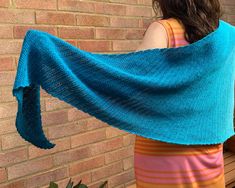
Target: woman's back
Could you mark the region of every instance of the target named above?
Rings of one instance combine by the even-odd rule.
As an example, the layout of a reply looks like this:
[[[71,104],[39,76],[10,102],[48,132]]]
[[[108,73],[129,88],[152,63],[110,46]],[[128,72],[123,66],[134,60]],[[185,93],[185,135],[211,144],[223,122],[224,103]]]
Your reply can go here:
[[[134,164],[137,188],[139,187],[146,188],[192,188],[201,187],[212,188],[221,188],[225,187],[224,172],[223,149],[223,144],[209,145],[180,145],[153,140],[136,135],[134,154]],[[185,30],[182,22],[174,18],[157,20],[157,22],[161,23],[166,30],[168,39],[168,48],[180,47],[189,44],[184,37]]]

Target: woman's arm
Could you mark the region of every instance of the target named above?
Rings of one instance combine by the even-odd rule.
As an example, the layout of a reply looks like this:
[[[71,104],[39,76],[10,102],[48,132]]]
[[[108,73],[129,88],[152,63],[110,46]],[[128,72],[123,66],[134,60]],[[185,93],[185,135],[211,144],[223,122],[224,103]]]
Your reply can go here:
[[[167,33],[163,25],[160,23],[156,21],[150,24],[145,32],[145,34],[143,38],[142,42],[138,47],[136,51],[148,49],[157,48],[167,48],[168,40]]]

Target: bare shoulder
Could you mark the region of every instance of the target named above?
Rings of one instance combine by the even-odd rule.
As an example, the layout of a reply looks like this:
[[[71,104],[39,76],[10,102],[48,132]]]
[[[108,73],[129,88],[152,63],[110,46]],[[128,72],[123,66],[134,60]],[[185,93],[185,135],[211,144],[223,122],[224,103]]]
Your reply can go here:
[[[140,45],[138,47],[136,51],[141,50],[149,49],[154,48],[166,48],[168,43],[168,39],[166,30],[162,24],[156,21],[154,22],[152,22],[148,27],[146,31],[142,41]]]

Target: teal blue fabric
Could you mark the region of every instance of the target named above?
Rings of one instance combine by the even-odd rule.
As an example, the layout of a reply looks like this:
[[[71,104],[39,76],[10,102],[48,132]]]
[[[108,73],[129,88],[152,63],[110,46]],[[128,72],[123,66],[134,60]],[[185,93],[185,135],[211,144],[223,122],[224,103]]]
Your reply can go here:
[[[37,147],[45,149],[53,148],[55,144],[47,139],[42,128],[40,102],[40,87],[51,95],[96,118],[116,128],[151,139],[171,143],[187,145],[202,145],[222,143],[234,134],[233,124],[235,63],[235,27],[227,22],[220,20],[218,28],[200,40],[189,45],[173,48],[155,48],[133,52],[112,54],[104,53],[93,53],[80,49],[61,39],[47,32],[31,29],[27,31],[23,43],[18,64],[16,77],[12,92],[18,102],[18,109],[16,119],[17,130],[24,139]]]

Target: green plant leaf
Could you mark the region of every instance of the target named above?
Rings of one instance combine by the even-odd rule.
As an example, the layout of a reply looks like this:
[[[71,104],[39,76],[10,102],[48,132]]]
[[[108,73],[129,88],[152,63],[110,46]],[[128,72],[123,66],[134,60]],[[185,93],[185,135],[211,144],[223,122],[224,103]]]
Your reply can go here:
[[[75,187],[73,188],[88,188],[87,185],[83,184],[81,184]]]
[[[106,180],[105,182],[101,184],[99,188],[105,188],[105,185],[109,182]]]
[[[50,188],[58,188],[58,184],[54,183],[56,182],[51,181],[49,187]]]
[[[66,187],[67,188],[73,188],[73,182],[71,182],[71,178],[70,178],[68,183]]]
[[[82,181],[81,179],[74,187],[75,188],[79,188],[80,185]]]

